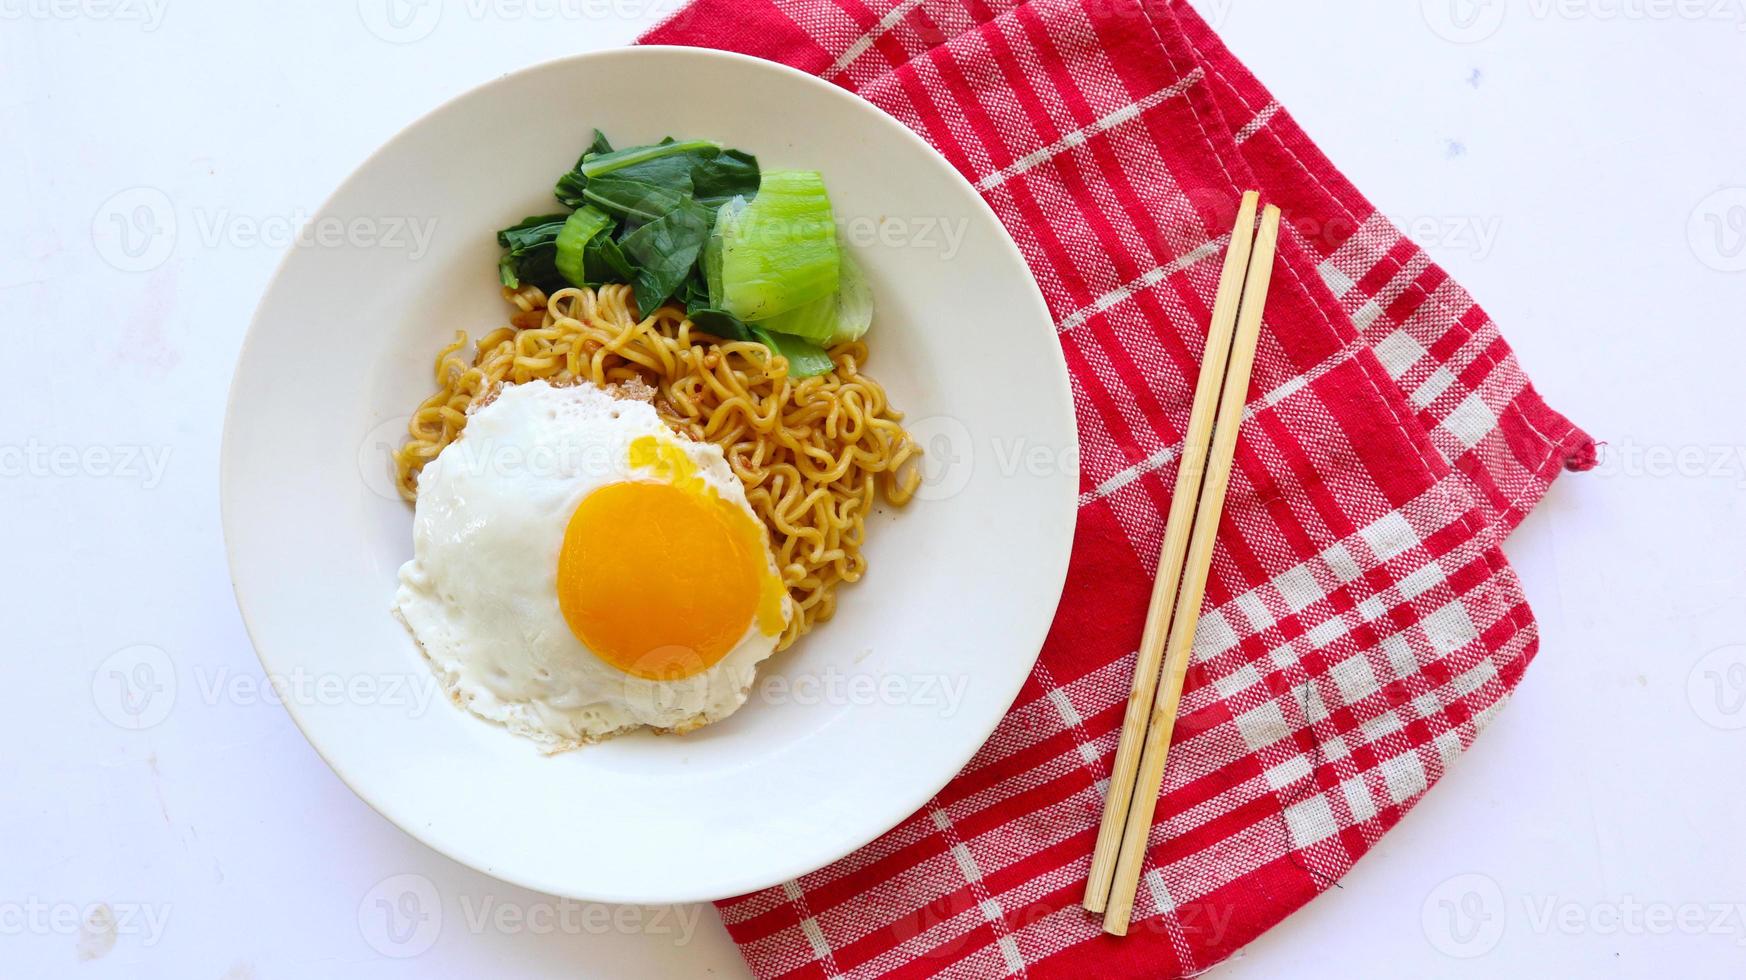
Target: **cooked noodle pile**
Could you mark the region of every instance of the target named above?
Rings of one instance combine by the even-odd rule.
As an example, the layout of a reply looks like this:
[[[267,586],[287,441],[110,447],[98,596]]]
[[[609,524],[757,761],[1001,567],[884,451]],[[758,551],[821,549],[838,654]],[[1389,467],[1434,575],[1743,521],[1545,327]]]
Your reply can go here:
[[[695,329],[681,311],[669,305],[639,320],[630,286],[608,285],[598,289],[565,288],[548,298],[535,287],[503,292],[518,309],[510,324],[483,336],[469,360],[464,332],[438,354],[435,371],[438,390],[413,414],[409,440],[395,455],[400,492],[414,500],[419,469],[463,433],[470,409],[492,398],[502,383],[590,381],[598,385],[650,386],[658,414],[680,434],[719,445],[745,486],[749,502],[770,531],[778,566],[798,610],[778,644],[781,650],[834,613],[836,586],[858,580],[864,572],[864,520],[878,496],[899,507],[908,502],[921,478],[914,461],[919,454],[877,381],[859,372],[867,353],[864,343],[847,343],[830,350],[834,371],[801,381],[787,378],[787,362],[759,343],[725,341]]]

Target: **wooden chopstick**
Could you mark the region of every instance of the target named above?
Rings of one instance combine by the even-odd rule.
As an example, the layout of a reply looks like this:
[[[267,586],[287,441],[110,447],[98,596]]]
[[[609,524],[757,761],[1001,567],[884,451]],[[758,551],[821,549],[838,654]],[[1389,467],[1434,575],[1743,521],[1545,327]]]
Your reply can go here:
[[[1243,196],[1221,274],[1172,501],[1126,711],[1083,904],[1092,913],[1105,911],[1121,846],[1122,832],[1141,759],[1142,743],[1155,698],[1167,638],[1207,456],[1252,249],[1259,193],[1251,191]]]
[[[1195,517],[1181,587],[1166,648],[1164,675],[1150,718],[1104,921],[1105,932],[1125,936],[1145,856],[1185,677],[1191,654],[1243,415],[1276,254],[1280,222],[1280,209],[1270,205],[1265,209],[1248,268],[1235,337],[1221,393],[1206,476]]]

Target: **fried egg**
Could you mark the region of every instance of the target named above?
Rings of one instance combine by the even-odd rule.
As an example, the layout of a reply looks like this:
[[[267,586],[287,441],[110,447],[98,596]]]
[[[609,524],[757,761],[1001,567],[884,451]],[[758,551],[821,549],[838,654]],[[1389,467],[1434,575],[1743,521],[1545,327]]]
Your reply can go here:
[[[758,664],[770,656],[793,610],[762,525],[719,447],[677,436],[645,402],[617,398],[592,384],[559,387],[538,381],[503,388],[495,399],[472,412],[462,435],[425,466],[419,477],[414,520],[414,557],[402,567],[395,606],[452,699],[480,717],[497,722],[555,752],[638,727],[682,732],[725,718],[745,703]]]

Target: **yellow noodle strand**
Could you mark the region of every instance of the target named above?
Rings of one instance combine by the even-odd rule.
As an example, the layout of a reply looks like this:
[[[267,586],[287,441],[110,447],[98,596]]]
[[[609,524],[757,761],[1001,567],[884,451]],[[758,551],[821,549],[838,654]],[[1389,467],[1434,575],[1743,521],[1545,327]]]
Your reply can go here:
[[[420,469],[462,434],[470,411],[494,397],[501,385],[542,379],[555,384],[590,382],[601,386],[639,381],[655,391],[653,404],[661,418],[680,435],[718,445],[746,487],[748,501],[769,530],[778,567],[798,610],[779,643],[780,650],[834,614],[836,588],[865,574],[865,520],[879,495],[895,507],[906,504],[919,485],[918,448],[901,425],[901,414],[890,409],[883,387],[859,370],[868,355],[864,343],[843,343],[830,351],[835,370],[813,378],[790,380],[786,361],[758,343],[726,341],[699,330],[677,308],[665,307],[639,318],[630,286],[608,285],[595,289],[565,288],[548,297],[536,288],[504,289],[505,298],[516,310],[511,323],[482,336],[470,361],[464,332],[438,353],[433,367],[437,390],[412,414],[408,439],[395,456],[400,493],[413,501]]]

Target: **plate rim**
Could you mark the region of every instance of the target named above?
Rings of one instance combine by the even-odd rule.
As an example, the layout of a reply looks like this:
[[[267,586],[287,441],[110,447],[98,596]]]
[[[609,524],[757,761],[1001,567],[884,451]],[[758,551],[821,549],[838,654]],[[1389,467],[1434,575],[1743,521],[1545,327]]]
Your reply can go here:
[[[534,874],[494,868],[488,860],[450,842],[432,841],[413,822],[396,819],[372,792],[355,780],[313,734],[296,699],[280,699],[302,737],[333,773],[355,795],[383,819],[434,852],[498,880],[547,894],[585,901],[624,904],[670,904],[717,901],[760,891],[842,860],[909,819],[951,782],[983,747],[1016,701],[1033,670],[1054,622],[1064,592],[1078,520],[1077,479],[1063,481],[1066,522],[1050,554],[1041,556],[1039,567],[1055,567],[1050,588],[1055,603],[1028,653],[1024,672],[1014,671],[1010,691],[997,699],[1006,705],[942,779],[920,781],[892,818],[869,833],[849,834],[829,849],[835,856],[765,865],[770,870],[706,891],[675,889],[639,893],[587,890]],[[529,64],[463,89],[402,125],[351,168],[304,221],[306,225],[320,219],[369,165],[415,128],[475,94],[520,76],[582,61],[637,60],[651,55],[742,63],[785,76],[884,117],[901,136],[926,154],[948,179],[959,183],[998,232],[995,248],[1004,250],[1025,272],[1025,297],[1041,320],[1051,326],[1050,345],[1056,415],[1064,420],[1073,459],[1077,460],[1080,442],[1069,373],[1050,312],[1028,261],[988,201],[938,150],[898,119],[856,93],[784,64],[736,52],[691,46],[632,44],[580,53]],[[226,557],[226,570],[246,636],[264,671],[273,671],[238,578],[237,512],[232,500],[236,485],[239,379],[261,328],[263,313],[298,249],[287,248],[263,287],[238,349],[226,398],[218,468],[220,522]]]

